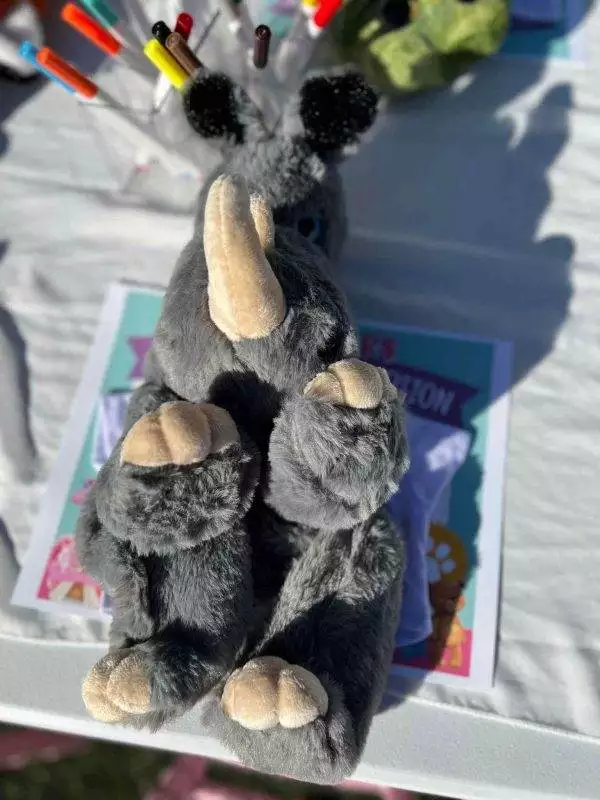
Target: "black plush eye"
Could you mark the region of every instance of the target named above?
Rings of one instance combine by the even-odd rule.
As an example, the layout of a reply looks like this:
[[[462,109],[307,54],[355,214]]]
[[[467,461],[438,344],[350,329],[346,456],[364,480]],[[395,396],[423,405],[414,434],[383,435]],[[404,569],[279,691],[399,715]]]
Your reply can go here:
[[[322,218],[315,216],[307,216],[301,218],[297,224],[297,228],[300,233],[312,242],[324,248],[325,243],[326,227]]]
[[[315,229],[315,222],[314,218],[310,217],[305,217],[300,219],[298,223],[298,230],[304,237],[310,238],[313,233]]]

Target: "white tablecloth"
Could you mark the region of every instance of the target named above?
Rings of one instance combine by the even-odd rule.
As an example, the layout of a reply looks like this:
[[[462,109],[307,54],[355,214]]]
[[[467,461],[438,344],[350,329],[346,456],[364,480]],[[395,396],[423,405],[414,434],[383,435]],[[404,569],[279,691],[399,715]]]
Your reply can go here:
[[[479,797],[499,796],[502,773],[513,797],[534,797],[541,787],[559,796],[596,797],[600,783],[598,742],[578,736],[600,737],[600,583],[598,579],[600,499],[597,462],[600,457],[600,100],[600,53],[592,43],[600,40],[600,13],[595,9],[586,21],[589,56],[586,65],[489,60],[451,91],[414,98],[384,116],[361,152],[344,167],[352,225],[342,274],[357,316],[511,340],[516,344],[506,496],[502,594],[496,687],[489,693],[470,693],[424,686],[403,713],[423,722],[437,701],[549,727],[561,736],[556,773],[527,774],[526,761],[512,774],[494,762],[493,735],[470,755],[475,761],[456,766],[462,755],[447,742],[448,761],[435,784],[429,753],[394,755],[400,762],[367,774],[391,782],[393,774],[410,776],[412,756],[420,788],[448,789]],[[0,473],[0,516],[6,528],[0,539],[0,650],[14,660],[19,649],[13,637],[68,637],[75,640],[96,640],[101,631],[81,624],[63,624],[7,608],[7,599],[17,564],[7,554],[22,558],[45,478],[52,466],[94,329],[106,284],[116,278],[164,284],[192,225],[188,217],[115,203],[108,194],[115,185],[115,152],[105,153],[82,111],[55,87],[46,87],[26,98],[28,90],[1,87],[0,130],[9,144],[0,159],[0,240],[8,244],[0,265],[0,303],[6,310],[0,328],[16,328],[25,345],[31,392],[30,420],[41,461],[40,478],[31,485],[19,480],[10,464],[19,442],[4,448]],[[485,715],[455,716],[455,729],[473,737]],[[375,743],[392,734],[398,711],[375,724]],[[487,790],[475,791],[464,775],[478,766]],[[511,722],[502,741],[525,741]],[[12,704],[0,686],[0,708]],[[536,747],[551,747],[541,730]],[[574,763],[586,764],[575,776],[567,770]],[[421,747],[435,749],[440,743],[425,739]],[[72,705],[78,702],[76,684],[70,690]],[[433,777],[429,785],[420,770],[427,768]]]

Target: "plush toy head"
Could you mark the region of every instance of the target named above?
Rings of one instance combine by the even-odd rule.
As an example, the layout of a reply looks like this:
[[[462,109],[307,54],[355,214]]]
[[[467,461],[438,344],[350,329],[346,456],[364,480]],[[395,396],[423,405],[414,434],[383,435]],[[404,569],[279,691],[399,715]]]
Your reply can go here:
[[[359,138],[374,122],[378,98],[361,76],[355,73],[343,73],[309,78],[288,105],[275,133],[269,132],[262,123],[260,114],[249,98],[223,74],[202,73],[192,82],[184,97],[184,107],[190,124],[198,134],[210,140],[221,148],[224,162],[217,170],[243,175],[250,188],[258,187],[272,210],[275,224],[294,228],[321,247],[331,257],[337,257],[345,232],[345,219],[340,178],[336,167],[345,149],[355,144]],[[200,198],[199,209],[203,210],[206,192]]]
[[[334,362],[357,354],[358,344],[345,300],[330,277],[332,260],[342,247],[346,225],[341,182],[337,168],[344,146],[354,143],[375,118],[376,97],[359,75],[345,74],[309,79],[287,110],[275,135],[265,130],[250,100],[223,75],[200,75],[188,90],[184,100],[190,122],[199,133],[214,140],[221,147],[224,160],[200,196],[194,240],[185,248],[166,296],[162,318],[157,328],[153,355],[168,386],[181,397],[197,401],[209,394],[215,403],[229,409],[236,423],[242,424],[259,445],[266,441],[284,389],[302,390],[312,377]],[[197,331],[195,347],[190,347],[189,329]],[[206,296],[206,306],[197,303]]]

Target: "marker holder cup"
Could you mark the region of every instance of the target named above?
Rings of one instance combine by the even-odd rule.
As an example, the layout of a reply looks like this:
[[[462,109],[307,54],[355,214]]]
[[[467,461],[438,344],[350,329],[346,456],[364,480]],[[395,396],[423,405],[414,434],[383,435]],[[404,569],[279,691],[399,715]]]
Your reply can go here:
[[[115,174],[119,176],[119,188],[122,193],[178,211],[189,212],[194,208],[199,188],[219,163],[220,155],[212,145],[194,132],[184,117],[181,93],[171,86],[157,105],[156,87],[160,74],[157,70],[154,81],[135,72],[119,61],[108,59],[93,77],[99,86],[130,114],[161,147],[154,148],[141,138],[138,142],[131,126],[118,126],[112,114],[103,112],[103,99],[82,104],[82,108],[96,129],[99,141]],[[277,124],[289,95],[298,86],[278,81],[273,68],[278,43],[273,36],[269,62],[266,69],[258,70],[252,66],[252,45],[254,29],[243,32],[249,46],[242,47],[230,28],[231,18],[222,5],[227,0],[182,0],[177,11],[185,10],[194,17],[194,25],[188,44],[208,70],[223,72],[244,89],[261,110],[268,128]],[[148,15],[141,0],[127,0],[121,20],[139,43],[140,54],[151,35],[151,28],[156,19]],[[246,28],[249,16],[260,21],[260,0],[249,0],[246,17]],[[167,25],[174,27],[175,19],[165,18]],[[201,41],[211,21],[209,34]],[[177,156],[169,160],[169,150]]]

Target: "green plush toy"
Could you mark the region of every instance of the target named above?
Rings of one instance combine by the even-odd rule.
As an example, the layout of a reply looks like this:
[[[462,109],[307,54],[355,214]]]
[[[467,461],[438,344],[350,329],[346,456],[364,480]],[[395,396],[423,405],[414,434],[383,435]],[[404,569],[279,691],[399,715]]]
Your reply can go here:
[[[499,49],[507,32],[509,17],[509,0],[383,0],[350,0],[333,26],[333,34],[344,60],[356,62],[362,67],[370,81],[381,90],[392,93],[412,92],[446,84],[470,67],[476,60],[493,54]]]

